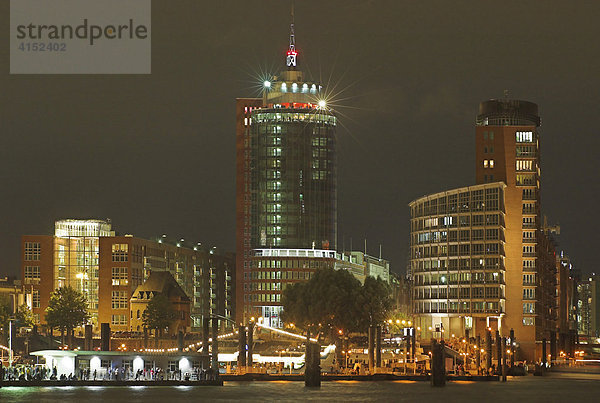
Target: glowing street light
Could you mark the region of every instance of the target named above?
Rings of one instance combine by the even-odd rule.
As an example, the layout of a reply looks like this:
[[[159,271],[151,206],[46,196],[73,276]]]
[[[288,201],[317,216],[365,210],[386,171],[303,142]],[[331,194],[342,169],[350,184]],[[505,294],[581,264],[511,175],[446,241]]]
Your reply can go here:
[[[263,83],[263,86],[266,88],[270,88],[271,86],[271,82],[267,80],[266,79]]]
[[[326,106],[326,101],[324,100],[319,100],[318,103],[319,108],[325,108]]]

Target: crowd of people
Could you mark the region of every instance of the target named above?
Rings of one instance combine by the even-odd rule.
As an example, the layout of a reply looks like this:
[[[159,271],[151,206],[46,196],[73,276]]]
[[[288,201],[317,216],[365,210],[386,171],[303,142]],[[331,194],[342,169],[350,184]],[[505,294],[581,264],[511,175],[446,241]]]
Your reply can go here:
[[[156,380],[154,381],[171,380],[197,380],[201,381],[206,380],[216,380],[219,373],[211,368],[206,369],[196,368],[188,372],[183,373],[180,369],[174,370],[164,369],[155,367],[148,369],[139,369],[135,372],[128,368],[121,367],[94,369],[93,371],[89,368],[76,369],[75,372],[68,375],[64,374],[59,375],[56,366],[51,369],[41,365],[21,365],[6,367],[0,365],[0,380],[5,381],[38,381],[47,380],[54,381],[58,380],[65,381],[77,380],[92,381],[100,380],[107,381],[113,380],[140,381]]]

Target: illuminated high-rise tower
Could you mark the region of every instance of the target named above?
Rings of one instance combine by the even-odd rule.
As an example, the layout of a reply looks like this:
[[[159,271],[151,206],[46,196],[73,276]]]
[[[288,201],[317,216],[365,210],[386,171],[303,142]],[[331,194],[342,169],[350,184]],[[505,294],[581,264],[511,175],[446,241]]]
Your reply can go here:
[[[556,261],[551,243],[541,222],[540,201],[540,119],[537,105],[531,102],[506,98],[485,101],[480,104],[476,124],[476,180],[478,184],[501,181],[507,185],[505,191],[506,227],[505,235],[506,299],[504,324],[507,329],[513,329],[517,336],[523,356],[532,359],[542,356],[541,342],[555,337],[552,332],[556,329],[556,302],[555,279]]]
[[[263,314],[265,302],[278,302],[281,287],[274,285],[278,293],[268,297],[270,301],[258,301],[250,281],[260,268],[253,267],[252,260],[258,249],[335,249],[337,225],[336,176],[336,141],[335,136],[336,118],[322,98],[322,87],[318,84],[305,79],[304,73],[298,69],[298,52],[296,48],[293,16],[292,12],[289,45],[285,58],[286,68],[277,76],[271,77],[263,82],[262,98],[238,98],[236,108],[237,181],[236,186],[237,234],[237,320]]]

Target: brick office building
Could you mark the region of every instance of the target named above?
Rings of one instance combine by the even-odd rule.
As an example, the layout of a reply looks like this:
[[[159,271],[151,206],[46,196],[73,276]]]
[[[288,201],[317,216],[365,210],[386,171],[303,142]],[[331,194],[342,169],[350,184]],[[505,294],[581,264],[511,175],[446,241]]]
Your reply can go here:
[[[44,315],[52,291],[60,287],[69,285],[83,293],[86,297],[94,331],[98,332],[100,323],[110,323],[112,329],[126,331],[133,330],[130,318],[130,299],[137,286],[142,285],[152,272],[167,271],[172,275],[191,300],[191,331],[201,330],[202,319],[214,314],[228,318],[232,317],[234,310],[234,255],[222,254],[215,249],[206,249],[199,245],[189,245],[182,240],[178,242],[170,242],[164,236],[156,240],[148,240],[128,235],[116,237],[109,221],[93,220],[62,220],[55,223],[55,235],[26,235],[22,237],[22,271],[23,283],[31,294],[32,310],[38,323],[45,324]]]

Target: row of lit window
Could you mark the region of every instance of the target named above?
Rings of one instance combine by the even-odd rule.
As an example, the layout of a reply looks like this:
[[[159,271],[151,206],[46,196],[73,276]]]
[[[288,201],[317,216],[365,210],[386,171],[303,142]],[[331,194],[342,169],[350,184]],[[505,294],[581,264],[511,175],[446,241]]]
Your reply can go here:
[[[281,294],[244,294],[244,301],[247,302],[280,302],[281,300]]]
[[[501,238],[500,236],[503,232],[503,230],[498,228],[488,228],[484,231],[483,229],[442,231],[424,232],[413,235],[413,244],[427,243],[448,242],[455,242],[459,241],[463,242],[467,242],[471,240],[476,241],[484,240],[484,233],[485,235],[485,240],[497,240]]]
[[[425,247],[413,248],[412,258],[416,259],[433,256],[450,256],[481,255],[492,255],[501,253],[504,254],[504,249],[502,245],[498,243],[474,243],[476,244],[443,245],[443,244],[436,247]]]
[[[244,273],[244,279],[248,280],[307,280],[311,278],[313,274],[312,272],[302,271],[295,271],[253,271],[249,273],[248,272]]]
[[[429,259],[414,261],[411,262],[411,267],[416,270],[425,271],[433,270],[436,271],[444,271],[448,266],[448,270],[467,269],[471,268],[476,270],[485,268],[486,270],[495,269],[502,269],[501,260],[496,257],[494,258],[475,258],[471,259],[467,258],[457,259]]]
[[[413,219],[411,223],[412,225],[412,231],[415,231],[430,228],[458,227],[457,226],[463,227],[480,226],[488,225],[491,226],[497,225],[501,222],[499,214],[476,214],[472,215],[464,215],[456,216],[456,215],[423,219]]]
[[[473,299],[494,298],[503,298],[504,296],[502,290],[498,287],[465,287],[461,288],[420,288],[415,290],[415,299],[459,299],[469,298]]]
[[[470,302],[466,301],[456,302],[432,302],[427,301],[423,302],[415,303],[414,307],[415,313],[482,313],[486,312],[493,313],[499,313],[500,306],[499,302],[486,302],[480,301]]]
[[[282,282],[253,282],[251,283],[244,283],[244,291],[282,291]]]
[[[504,280],[502,274],[496,271],[486,272],[477,272],[463,271],[465,272],[453,273],[435,273],[415,275],[414,278],[414,282],[415,286],[426,285],[437,285],[460,284],[467,284],[471,283],[476,284],[480,284],[485,282],[496,283]]]

